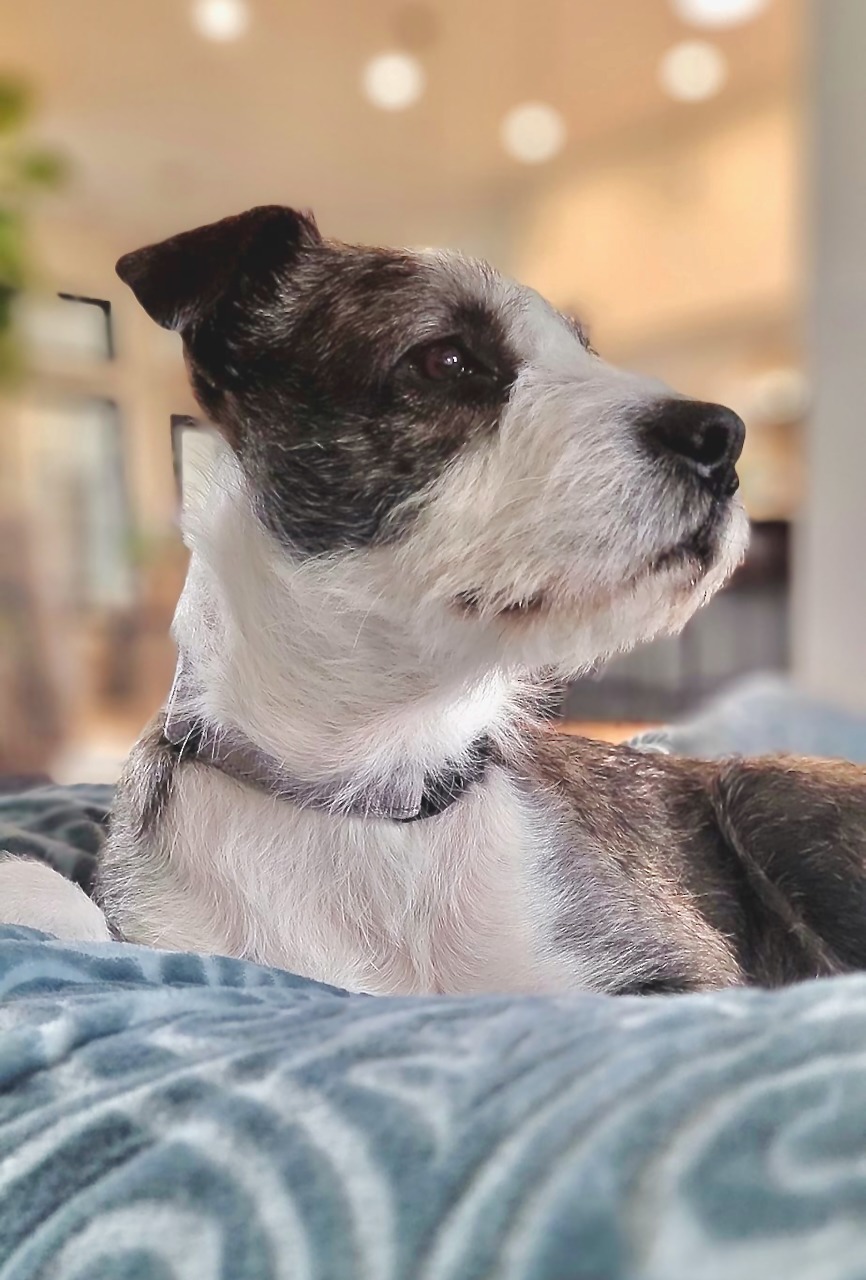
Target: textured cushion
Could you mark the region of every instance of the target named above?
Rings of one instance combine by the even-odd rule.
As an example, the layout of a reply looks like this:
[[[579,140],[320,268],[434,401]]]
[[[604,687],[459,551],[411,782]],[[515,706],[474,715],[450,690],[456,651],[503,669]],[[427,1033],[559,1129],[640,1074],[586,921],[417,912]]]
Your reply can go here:
[[[91,885],[99,849],[103,841],[113,790],[111,786],[97,785],[65,787],[49,785],[34,787],[22,792],[0,792],[0,852],[33,857],[46,862],[87,890]]]
[[[866,718],[861,714],[829,706],[803,693],[782,677],[769,674],[753,677],[738,684],[680,723],[664,729],[642,734],[636,745],[659,747],[677,754],[711,758],[733,755],[752,756],[777,752],[817,757],[838,758],[866,764]]]
[[[525,999],[380,999],[352,996],[241,962],[167,954],[110,944],[77,950],[11,928],[0,932],[0,1275],[16,1278],[254,1280],[314,1276],[329,1280],[570,1280],[844,1280],[866,1273],[866,978],[848,977],[771,994],[743,991],[701,997]]]

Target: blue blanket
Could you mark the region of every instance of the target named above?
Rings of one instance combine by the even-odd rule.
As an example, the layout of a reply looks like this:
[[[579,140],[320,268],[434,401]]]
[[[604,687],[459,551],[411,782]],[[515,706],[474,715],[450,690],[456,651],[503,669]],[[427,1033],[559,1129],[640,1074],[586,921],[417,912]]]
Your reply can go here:
[[[862,1280],[866,1275],[866,976],[847,977],[774,993],[739,991],[697,997],[525,999],[374,999],[344,994],[290,975],[229,960],[163,953],[114,944],[76,949],[23,929],[0,929],[0,1280],[555,1280]],[[649,745],[706,753],[792,747],[866,759],[866,725],[827,713],[775,686],[761,685]],[[110,791],[53,788],[0,799],[0,847],[44,858],[86,886],[98,851]]]
[[[166,954],[116,944],[75,950],[24,930],[0,930],[0,1277],[117,1280],[320,1278],[324,1280],[615,1280],[849,1280],[866,1275],[866,977],[849,977],[775,993],[739,992],[703,997],[524,999],[380,999],[350,997],[292,976],[232,961]]]

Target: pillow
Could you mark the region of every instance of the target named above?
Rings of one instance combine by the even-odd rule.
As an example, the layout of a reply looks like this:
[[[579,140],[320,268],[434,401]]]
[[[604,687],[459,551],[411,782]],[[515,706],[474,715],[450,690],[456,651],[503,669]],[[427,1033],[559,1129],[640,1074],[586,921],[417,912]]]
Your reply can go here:
[[[114,943],[71,948],[21,929],[0,929],[0,1274],[19,1280],[265,1280],[313,1276],[328,1280],[624,1280],[851,1280],[864,1274],[866,1236],[866,977],[852,976],[778,991],[736,990],[705,996],[525,998],[377,998],[350,996],[283,973],[231,960],[171,954]]]

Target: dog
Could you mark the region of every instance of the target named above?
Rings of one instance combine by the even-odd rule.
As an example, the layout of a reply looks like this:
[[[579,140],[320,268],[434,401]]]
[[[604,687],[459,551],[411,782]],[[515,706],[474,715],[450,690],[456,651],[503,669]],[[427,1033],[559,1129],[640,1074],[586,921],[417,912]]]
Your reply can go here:
[[[582,673],[609,655],[679,628],[726,581],[745,553],[748,523],[736,490],[744,425],[730,409],[686,399],[604,363],[577,322],[484,264],[453,253],[366,249],[323,239],[311,215],[266,205],[121,257],[117,272],[155,322],[181,334],[191,386],[220,443],[208,496],[185,522],[191,564],[174,623],[179,669],[168,702],[135,746],[118,790],[93,902],[36,865],[0,868],[2,915],[88,938],[113,936],[158,947],[230,954],[367,994],[592,991],[619,994],[695,991],[741,984],[777,985],[866,964],[866,773],[848,764],[777,759],[705,763],[560,735],[543,716],[548,682]]]

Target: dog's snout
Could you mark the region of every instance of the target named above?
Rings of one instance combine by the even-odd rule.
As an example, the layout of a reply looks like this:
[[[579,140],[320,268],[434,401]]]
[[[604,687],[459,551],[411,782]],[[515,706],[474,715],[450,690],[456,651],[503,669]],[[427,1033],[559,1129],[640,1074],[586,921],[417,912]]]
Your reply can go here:
[[[738,484],[735,466],[743,448],[745,428],[741,418],[733,411],[721,405],[685,399],[672,398],[657,403],[642,421],[642,429],[646,437],[655,448],[676,457],[719,493],[734,494]]]

